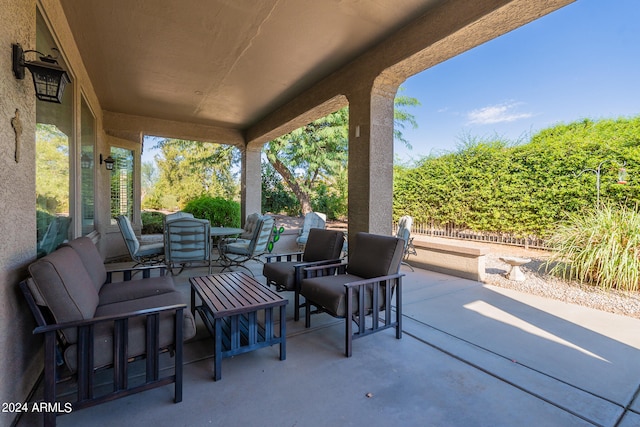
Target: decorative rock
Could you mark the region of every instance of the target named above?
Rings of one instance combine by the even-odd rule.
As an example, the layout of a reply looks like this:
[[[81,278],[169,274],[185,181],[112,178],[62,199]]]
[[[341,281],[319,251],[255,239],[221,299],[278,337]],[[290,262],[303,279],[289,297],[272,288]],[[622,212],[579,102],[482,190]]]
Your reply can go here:
[[[520,267],[520,266],[525,264],[531,262],[531,259],[527,258],[513,257],[500,257],[500,260],[510,265],[511,267],[507,277],[511,280],[518,281],[525,281],[525,276]]]

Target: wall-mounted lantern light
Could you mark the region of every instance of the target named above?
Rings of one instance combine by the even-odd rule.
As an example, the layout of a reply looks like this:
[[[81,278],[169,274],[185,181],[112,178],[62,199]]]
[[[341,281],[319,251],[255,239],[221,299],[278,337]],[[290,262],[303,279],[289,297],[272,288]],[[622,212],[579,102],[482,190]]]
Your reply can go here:
[[[110,155],[104,159],[101,153],[100,156],[100,164],[104,163],[107,170],[113,170],[115,161]]]
[[[65,87],[70,82],[70,78],[64,69],[58,65],[57,60],[49,55],[45,56],[40,52],[33,50],[24,51],[19,44],[12,44],[13,71],[16,78],[20,80],[24,79],[25,75],[25,67],[29,69],[32,75],[37,98],[42,101],[58,103],[62,103],[62,100]],[[41,55],[39,61],[25,61],[25,53],[34,52]]]

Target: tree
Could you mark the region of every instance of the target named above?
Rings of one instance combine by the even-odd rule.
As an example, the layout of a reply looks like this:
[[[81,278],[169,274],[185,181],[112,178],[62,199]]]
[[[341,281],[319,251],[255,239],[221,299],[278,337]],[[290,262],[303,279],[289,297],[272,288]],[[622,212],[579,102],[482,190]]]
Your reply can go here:
[[[345,182],[337,182],[335,177],[344,177],[348,159],[348,108],[346,107],[317,120],[272,141],[265,145],[266,158],[271,165],[281,176],[284,183],[299,201],[301,211],[303,215],[313,210],[312,203],[312,195],[321,183],[325,187],[343,187]],[[413,115],[407,112],[405,108],[420,105],[417,99],[399,95],[395,100],[396,108],[394,114],[394,136],[396,140],[410,147],[408,143],[403,137],[401,130],[408,124],[415,128],[417,124]],[[341,195],[346,201],[346,193]]]
[[[36,166],[36,195],[38,208],[42,209],[51,213],[69,213],[69,141],[67,136],[54,125],[44,124],[37,124],[36,131],[37,135]]]
[[[236,165],[239,161],[239,151],[231,146],[195,141],[190,141],[175,139],[163,139],[158,142],[155,147],[160,149],[161,153],[155,157],[159,175],[153,191],[149,196],[163,207],[174,208],[166,203],[184,205],[187,201],[202,195],[235,199],[238,195],[237,169]]]

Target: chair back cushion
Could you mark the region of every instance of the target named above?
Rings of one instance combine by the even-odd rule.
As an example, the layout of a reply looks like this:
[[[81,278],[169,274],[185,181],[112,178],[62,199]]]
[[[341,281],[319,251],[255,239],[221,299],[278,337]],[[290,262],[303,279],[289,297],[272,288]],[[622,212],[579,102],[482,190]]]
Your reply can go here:
[[[347,269],[348,273],[364,278],[371,278],[396,274],[399,270],[404,248],[404,241],[395,237],[360,232],[355,235],[355,242],[350,246],[349,261]]]
[[[99,302],[98,292],[92,284],[93,280],[85,268],[82,260],[72,247],[62,247],[52,253],[31,264],[28,269],[38,292],[48,307],[57,323],[88,319],[93,317]],[[76,328],[61,331],[68,343],[73,343],[77,341]]]
[[[302,228],[299,235],[296,240],[297,243],[303,245],[307,243],[309,232],[312,229],[318,228],[323,229],[326,227],[326,214],[314,212],[309,212],[311,213],[306,214],[304,220]]]
[[[190,213],[181,211],[178,211],[178,212],[167,214],[164,218],[165,223],[171,221],[178,219],[185,218],[194,218],[194,215]]]
[[[187,218],[182,218],[167,221],[165,228],[165,253],[166,261],[170,263],[175,263],[191,261],[208,261],[210,253],[210,225],[209,220],[203,219]]]
[[[96,246],[90,238],[85,236],[86,237],[81,237],[64,244],[64,246],[68,246],[72,248],[81,259],[84,266],[92,280],[94,286],[98,293],[106,281],[107,273],[104,265],[104,261]]]
[[[339,259],[344,243],[344,233],[340,231],[315,228],[309,230],[309,236],[304,250],[303,259],[306,262],[312,262],[317,261]]]
[[[259,222],[258,229],[254,239],[252,241],[249,246],[249,250],[253,257],[262,254],[266,252],[269,241],[271,237],[275,221],[273,217],[266,215],[260,217],[261,222]]]
[[[129,218],[123,215],[117,216],[117,222],[123,237],[128,250],[133,258],[137,254],[140,244],[136,236]]]
[[[248,215],[243,228],[245,231],[238,237],[241,239],[251,240],[254,236],[254,232],[258,224],[258,222],[261,217],[261,215],[257,213],[253,213]]]

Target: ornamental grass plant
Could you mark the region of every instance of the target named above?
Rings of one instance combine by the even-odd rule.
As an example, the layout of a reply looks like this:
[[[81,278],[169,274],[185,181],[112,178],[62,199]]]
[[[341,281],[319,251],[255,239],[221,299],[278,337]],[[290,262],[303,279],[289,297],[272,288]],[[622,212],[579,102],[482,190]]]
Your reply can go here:
[[[597,208],[582,214],[572,214],[568,220],[560,226],[551,239],[555,252],[547,264],[551,272],[569,280],[577,280],[581,283],[588,283],[607,290],[614,289],[625,291],[638,291],[640,283],[640,214],[637,208],[631,208],[621,205],[610,205],[602,204]]]

